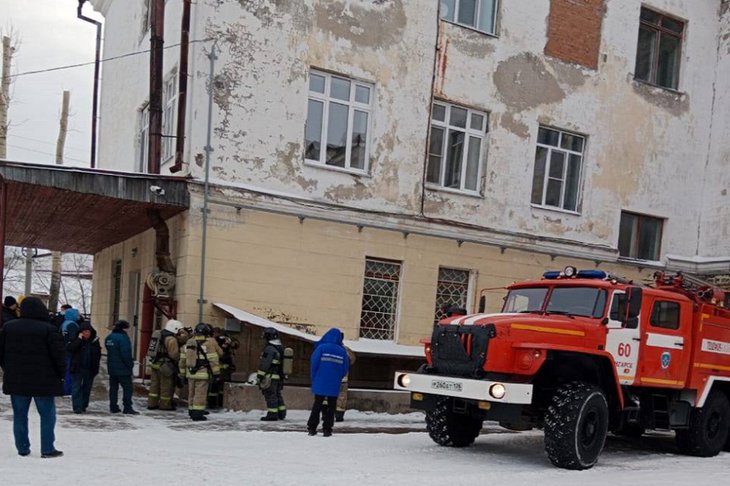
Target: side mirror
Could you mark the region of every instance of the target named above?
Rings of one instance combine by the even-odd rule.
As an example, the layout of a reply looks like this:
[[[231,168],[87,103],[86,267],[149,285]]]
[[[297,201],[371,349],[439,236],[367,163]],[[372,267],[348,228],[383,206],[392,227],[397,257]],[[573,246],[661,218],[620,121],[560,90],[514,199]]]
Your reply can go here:
[[[485,295],[481,295],[479,300],[478,311],[479,313],[483,313],[485,312],[486,304],[486,297]]]
[[[643,290],[639,287],[629,287],[626,292],[627,298],[626,315],[624,321],[624,326],[627,328],[637,328],[639,323],[639,316],[641,309],[643,298]]]

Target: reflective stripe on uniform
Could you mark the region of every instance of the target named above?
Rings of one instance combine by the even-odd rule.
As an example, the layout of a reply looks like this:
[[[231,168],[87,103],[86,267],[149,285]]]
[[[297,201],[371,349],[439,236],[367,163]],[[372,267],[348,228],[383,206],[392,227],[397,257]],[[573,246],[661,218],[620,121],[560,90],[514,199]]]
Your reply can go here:
[[[205,410],[205,405],[192,405],[190,408],[190,410],[198,411],[199,410]]]
[[[278,412],[278,408],[267,408],[267,412],[276,413]]]
[[[284,405],[282,405],[278,407],[278,411],[284,411],[286,410],[286,406]]]
[[[153,393],[148,393],[148,397],[159,397],[159,394]]]

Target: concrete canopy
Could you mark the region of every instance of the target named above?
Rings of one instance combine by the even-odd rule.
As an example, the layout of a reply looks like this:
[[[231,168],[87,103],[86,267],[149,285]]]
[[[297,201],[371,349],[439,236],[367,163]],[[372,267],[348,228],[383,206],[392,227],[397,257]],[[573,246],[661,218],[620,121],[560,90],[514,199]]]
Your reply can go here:
[[[156,211],[165,220],[189,208],[189,197],[186,178],[163,176],[152,174],[126,173],[92,169],[0,161],[0,198],[4,223],[5,245],[42,248],[56,251],[91,254],[127,239],[152,227],[148,213]]]

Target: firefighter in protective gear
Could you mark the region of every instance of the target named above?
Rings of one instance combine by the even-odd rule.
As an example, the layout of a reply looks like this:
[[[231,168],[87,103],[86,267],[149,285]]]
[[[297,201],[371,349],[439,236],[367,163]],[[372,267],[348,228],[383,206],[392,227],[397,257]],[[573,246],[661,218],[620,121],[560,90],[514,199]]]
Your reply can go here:
[[[233,359],[234,350],[238,348],[239,344],[238,340],[230,336],[220,328],[213,328],[213,337],[224,353],[219,358],[221,372],[218,380],[212,380],[208,395],[208,409],[217,409],[223,407],[224,389],[225,383],[231,381],[232,374],[236,369]]]
[[[184,326],[179,320],[170,319],[161,333],[155,356],[151,359],[151,379],[148,397],[148,409],[174,410],[173,399],[177,378],[177,364],[180,354],[180,348],[177,339],[177,335]]]
[[[265,399],[267,408],[267,414],[260,419],[263,421],[273,421],[286,419],[286,407],[282,396],[283,382],[283,362],[284,352],[277,330],[273,328],[265,328],[263,336],[266,344],[261,354],[259,368],[257,372],[257,379],[258,385]]]
[[[185,345],[185,352],[181,354],[179,364],[180,372],[188,379],[188,395],[189,415],[193,421],[199,421],[206,420],[206,405],[210,381],[216,379],[220,373],[219,357],[224,353],[212,336],[212,328],[207,324],[201,323],[196,326],[193,337]]]

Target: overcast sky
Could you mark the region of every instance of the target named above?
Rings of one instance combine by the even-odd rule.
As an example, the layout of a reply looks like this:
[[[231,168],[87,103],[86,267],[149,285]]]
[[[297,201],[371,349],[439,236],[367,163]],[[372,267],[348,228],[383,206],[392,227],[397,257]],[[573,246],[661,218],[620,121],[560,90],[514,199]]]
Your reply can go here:
[[[93,65],[89,66],[47,73],[13,77],[9,112],[8,159],[15,161],[47,163],[54,163],[56,142],[58,135],[62,95],[64,90],[71,90],[69,128],[65,150],[66,165],[88,166],[90,158],[90,136],[93,80]],[[19,40],[19,49],[13,60],[11,74],[15,75],[27,72],[86,62],[94,62],[96,26],[76,18],[77,0],[0,0],[0,28],[5,35],[12,30]],[[102,19],[88,3],[84,7],[84,14],[97,19]]]

